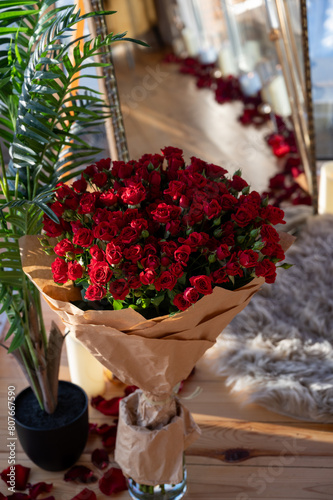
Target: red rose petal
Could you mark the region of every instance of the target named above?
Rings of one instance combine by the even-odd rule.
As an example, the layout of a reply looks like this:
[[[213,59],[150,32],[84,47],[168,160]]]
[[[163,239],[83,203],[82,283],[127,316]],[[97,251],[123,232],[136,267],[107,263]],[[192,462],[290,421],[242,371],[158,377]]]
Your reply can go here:
[[[91,458],[93,465],[102,470],[106,468],[108,466],[109,462],[109,457],[107,451],[104,449],[95,449],[92,453]]]
[[[131,394],[137,390],[138,388],[137,386],[133,385],[129,386],[127,386],[124,391],[126,397],[127,396]]]
[[[102,424],[102,425],[96,428],[96,434],[101,435],[102,435],[109,431],[110,428],[114,426],[112,425],[106,424]]]
[[[7,498],[7,500],[30,500],[30,495],[24,493],[16,492],[4,498]]]
[[[70,500],[97,500],[96,494],[91,490],[90,490],[87,488],[86,488],[83,490]]]
[[[89,423],[89,433],[91,434],[95,434],[96,432],[96,428],[97,430],[98,424],[96,423]]]
[[[107,432],[102,435],[102,442],[104,447],[109,448],[114,448],[116,443],[117,430],[117,426],[115,425],[113,426],[111,426],[109,430]]]
[[[33,485],[31,484],[28,485],[29,489],[29,492],[31,499],[36,499],[38,495],[43,494],[41,493],[46,493],[50,492],[53,487],[53,484],[51,483],[48,484],[44,482],[40,482]]]
[[[106,495],[111,495],[128,489],[126,479],[121,470],[122,469],[117,469],[112,467],[107,471],[99,481],[99,487],[102,493]]]
[[[79,465],[78,466],[74,466],[65,473],[64,478],[65,481],[76,481],[84,483],[90,483],[95,482],[98,480],[97,479],[94,475],[92,470],[85,466]]]
[[[25,490],[27,486],[27,483],[30,471],[30,468],[28,468],[19,464],[15,464],[3,470],[0,475],[1,479],[8,485],[6,486],[10,486],[10,477],[9,473],[14,470],[15,472],[15,490]]]
[[[118,416],[119,414],[119,404],[122,397],[115,397],[109,400],[104,399],[101,395],[91,399],[91,405],[99,411],[105,415],[112,416]]]

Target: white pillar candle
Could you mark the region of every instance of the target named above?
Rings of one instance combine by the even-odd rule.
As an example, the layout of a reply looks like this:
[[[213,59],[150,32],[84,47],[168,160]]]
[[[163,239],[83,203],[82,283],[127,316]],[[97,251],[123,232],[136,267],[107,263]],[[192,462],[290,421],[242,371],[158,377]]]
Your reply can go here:
[[[291,110],[288,93],[284,79],[282,75],[278,75],[266,87],[268,94],[270,98],[272,110],[275,114],[286,117],[291,115]]]
[[[218,66],[224,77],[225,76],[230,76],[228,75],[237,76],[238,74],[238,69],[237,65],[236,60],[232,52],[230,47],[226,46],[220,49],[218,56]]]
[[[71,381],[81,387],[87,393],[88,397],[92,397],[103,394],[105,390],[104,368],[102,364],[86,349],[82,343],[69,333],[66,337],[66,344],[68,363],[70,373]]]
[[[193,31],[185,27],[182,31],[182,35],[184,42],[185,47],[189,57],[196,57],[199,51],[199,45],[198,41],[193,32]]]
[[[323,164],[320,171],[319,199],[318,210],[319,214],[323,214],[328,213],[333,214],[333,161],[330,161]]]
[[[261,57],[261,50],[259,42],[255,40],[250,40],[245,43],[244,48],[245,56],[250,70],[253,70],[258,62],[260,61]]]

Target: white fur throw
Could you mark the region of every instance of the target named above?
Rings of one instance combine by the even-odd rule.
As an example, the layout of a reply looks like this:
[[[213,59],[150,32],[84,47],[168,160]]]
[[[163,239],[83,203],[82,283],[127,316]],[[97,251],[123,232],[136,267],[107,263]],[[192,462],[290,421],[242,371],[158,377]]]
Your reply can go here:
[[[273,411],[304,420],[323,422],[333,422],[333,215],[310,217],[298,236],[296,243],[290,248],[287,254],[286,262],[294,264],[290,270],[279,269],[276,284],[265,286],[221,334],[215,347],[210,350],[202,362],[216,374],[227,376],[227,383],[236,391],[244,391],[248,396],[247,401],[260,404]]]

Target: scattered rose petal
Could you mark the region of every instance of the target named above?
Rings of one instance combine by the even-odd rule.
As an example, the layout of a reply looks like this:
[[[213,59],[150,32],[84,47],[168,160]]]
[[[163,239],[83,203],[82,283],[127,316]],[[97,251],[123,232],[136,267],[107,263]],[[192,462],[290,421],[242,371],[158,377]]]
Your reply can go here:
[[[88,489],[89,488],[86,488],[83,490],[70,500],[97,500],[96,494],[93,491]]]
[[[28,468],[19,464],[15,464],[3,470],[0,475],[2,480],[8,485],[6,486],[10,486],[10,472],[14,470],[15,472],[15,490],[25,490],[27,486],[27,483],[30,471],[30,468]]]
[[[90,483],[95,482],[98,480],[97,479],[94,475],[92,470],[85,466],[79,465],[75,466],[74,466],[65,473],[64,478],[65,481],[76,481],[84,483]]]
[[[115,397],[109,400],[104,399],[101,395],[91,399],[91,405],[99,411],[105,415],[112,416],[118,416],[119,412],[119,404],[122,397]]]
[[[30,499],[30,495],[24,493],[16,492],[6,497],[3,498],[6,498],[8,500],[28,500]]]
[[[96,432],[96,428],[97,430],[98,424],[96,423],[89,423],[89,433],[91,434],[95,434]]]
[[[102,435],[109,431],[110,428],[114,426],[105,423],[100,426],[96,428],[96,434],[101,435]]]
[[[102,493],[106,495],[112,495],[112,494],[127,490],[127,484],[126,479],[121,470],[113,467],[107,471],[99,481],[99,487]]]
[[[134,385],[130,385],[130,386],[125,387],[124,392],[126,397],[127,396],[131,394],[137,390],[138,388],[138,387]]]
[[[113,448],[115,447],[117,432],[117,427],[115,424],[114,426],[110,426],[110,429],[102,435],[102,443],[104,447],[109,448]]]
[[[104,449],[95,449],[92,453],[91,459],[93,464],[94,465],[98,468],[102,470],[106,468],[108,466],[109,462],[109,457],[107,451]]]
[[[40,494],[45,493],[49,493],[53,487],[53,484],[51,483],[48,484],[44,482],[38,482],[40,483],[32,484],[28,484],[29,492],[31,500],[32,499],[36,499]]]

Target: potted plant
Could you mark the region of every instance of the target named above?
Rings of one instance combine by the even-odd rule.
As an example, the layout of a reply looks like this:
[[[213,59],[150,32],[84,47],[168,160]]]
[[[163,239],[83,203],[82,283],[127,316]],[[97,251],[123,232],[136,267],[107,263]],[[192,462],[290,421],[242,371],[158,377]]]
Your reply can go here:
[[[127,40],[125,33],[94,38],[70,39],[76,24],[94,15],[108,15],[114,12],[97,12],[83,15],[72,6],[55,7],[55,0],[4,0],[0,14],[0,31],[2,50],[0,54],[0,135],[2,146],[8,150],[10,159],[7,169],[0,146],[1,179],[0,232],[1,264],[0,269],[0,290],[1,312],[6,312],[9,323],[9,329],[2,344],[13,355],[21,367],[31,387],[16,397],[16,427],[23,446],[30,458],[42,467],[51,470],[65,469],[76,461],[84,447],[88,432],[87,397],[80,389],[77,402],[78,412],[72,419],[75,423],[68,422],[63,436],[68,445],[63,455],[35,448],[36,444],[50,446],[45,440],[48,433],[56,449],[60,448],[57,417],[60,402],[75,407],[67,393],[69,383],[58,384],[60,357],[64,336],[54,323],[48,336],[44,325],[39,292],[22,271],[18,241],[23,235],[40,234],[44,212],[57,224],[57,215],[49,209],[50,191],[61,180],[65,182],[77,175],[77,169],[96,155],[101,150],[92,147],[80,137],[83,132],[95,133],[93,129],[108,116],[103,98],[100,93],[79,85],[79,73],[86,68],[101,66],[103,63],[91,62],[92,58],[116,41]],[[42,427],[42,438],[36,438],[38,419]],[[27,421],[23,418],[34,414],[37,422]],[[26,433],[32,428],[33,445]],[[26,408],[29,403],[35,408],[31,411]],[[63,412],[68,418],[69,412],[67,407]],[[72,435],[76,428],[77,438]]]

